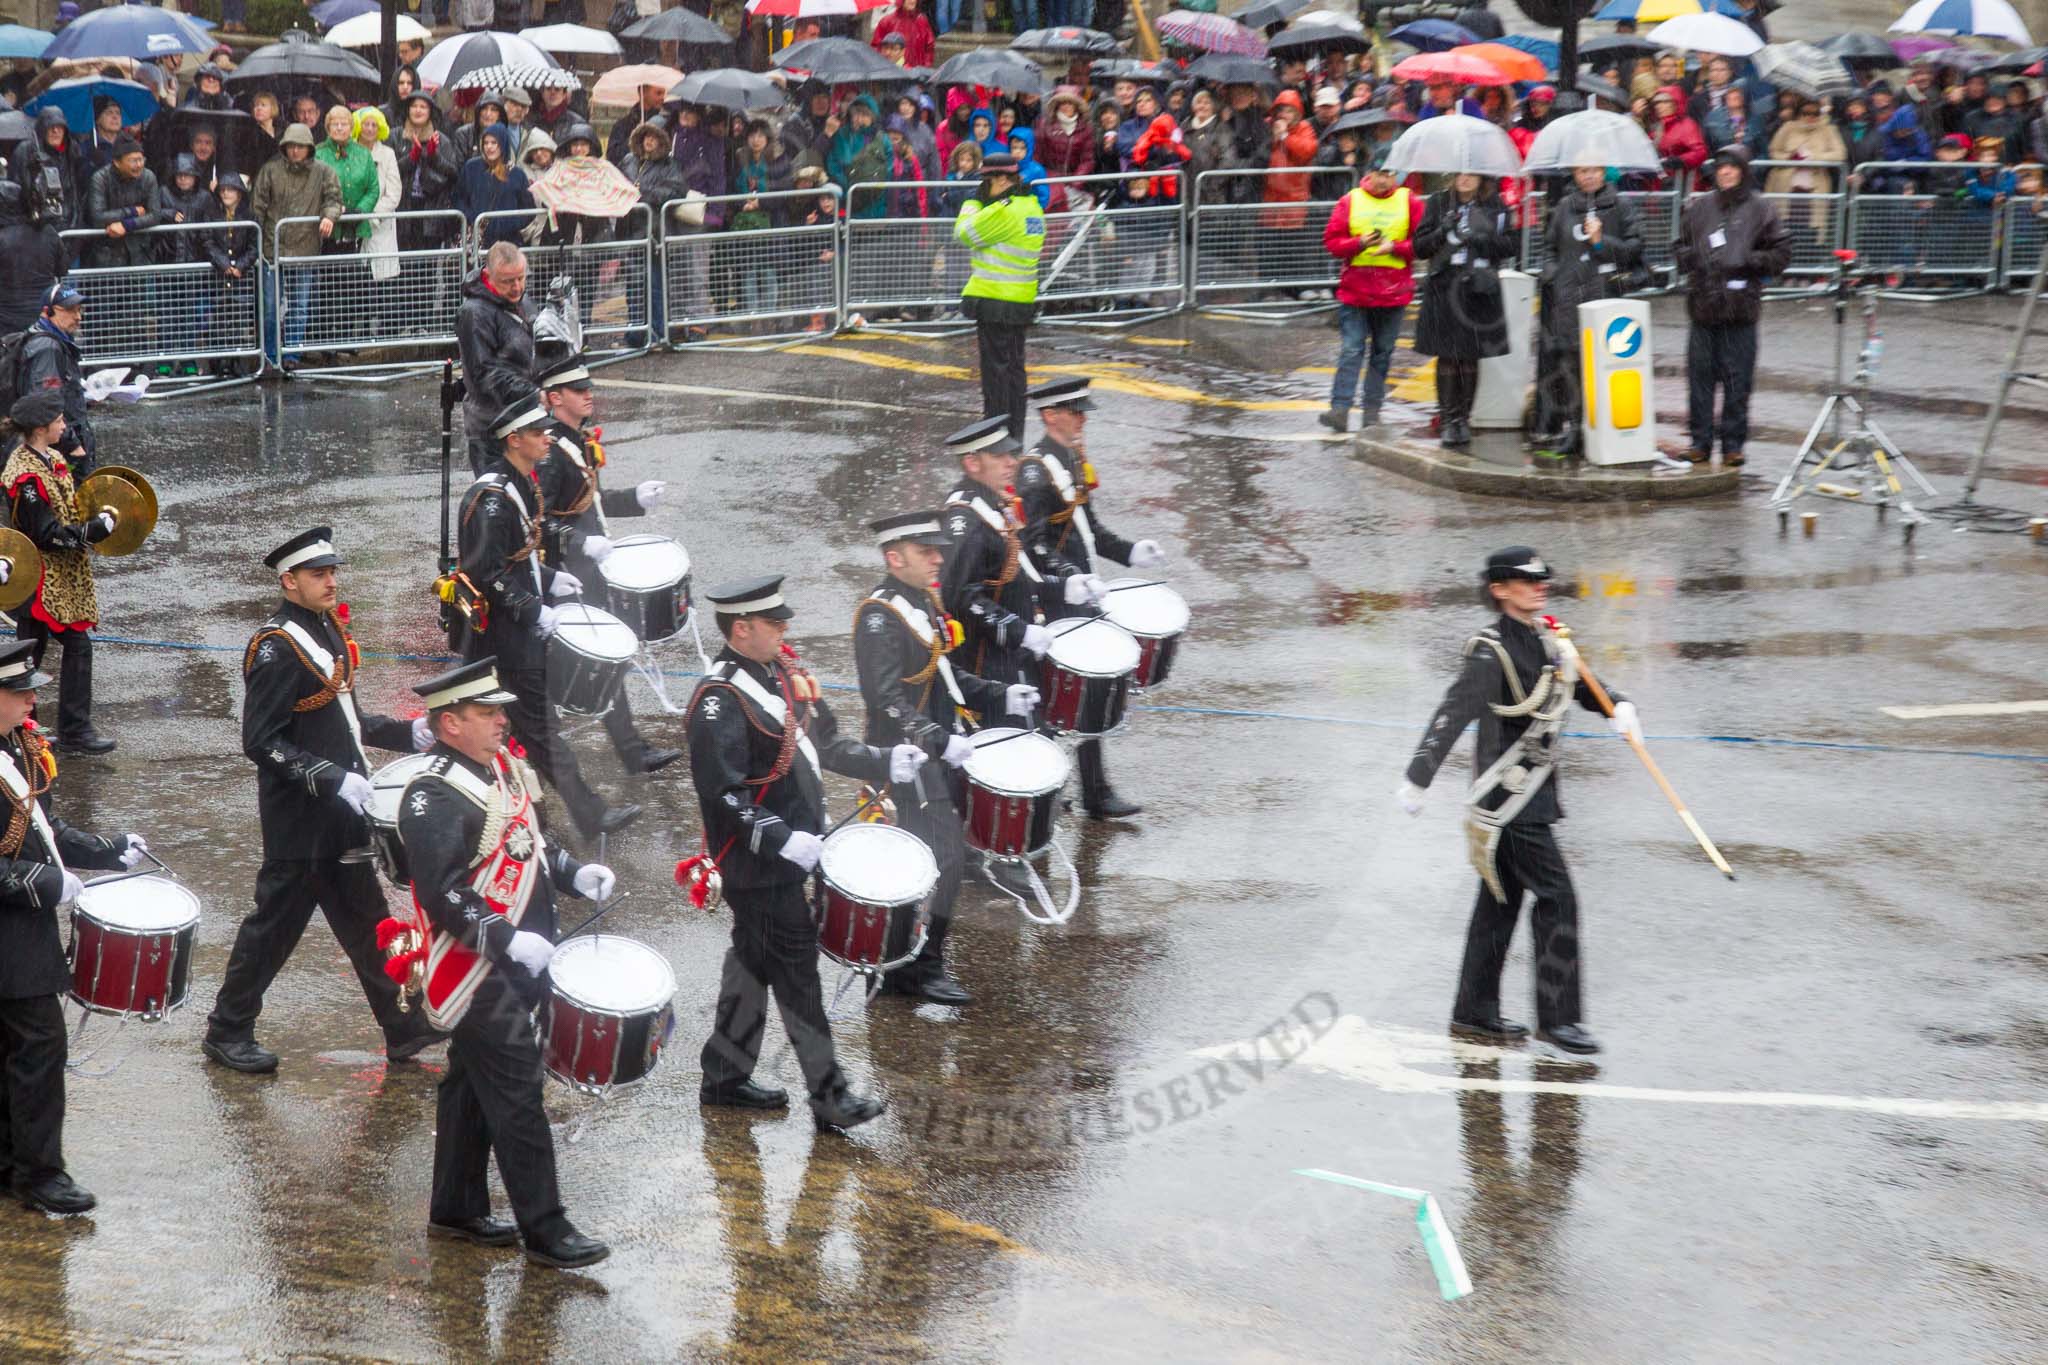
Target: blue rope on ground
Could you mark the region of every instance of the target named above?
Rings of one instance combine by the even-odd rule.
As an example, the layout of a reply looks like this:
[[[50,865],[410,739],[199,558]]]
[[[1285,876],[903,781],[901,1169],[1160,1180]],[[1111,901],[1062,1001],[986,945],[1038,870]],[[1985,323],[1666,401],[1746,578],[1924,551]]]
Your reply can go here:
[[[2029,763],[2048,763],[2048,754],[1950,749],[1926,746],[1793,739],[1764,736],[1655,734],[1644,737],[1667,743],[1696,743],[1962,758]],[[1229,708],[1159,705],[1137,705],[1131,710],[1156,714],[1175,714],[1336,725],[1405,731],[1414,728],[1407,723],[1363,718]],[[95,635],[97,643],[196,652],[240,653],[238,646]],[[452,654],[421,654],[365,650],[362,657],[408,662],[452,664],[460,661]],[[1565,731],[1566,736],[1584,739],[1619,739],[1603,731]],[[824,688],[844,692],[858,692],[857,684],[820,682]],[[666,677],[695,678],[699,674],[688,670],[662,670]]]

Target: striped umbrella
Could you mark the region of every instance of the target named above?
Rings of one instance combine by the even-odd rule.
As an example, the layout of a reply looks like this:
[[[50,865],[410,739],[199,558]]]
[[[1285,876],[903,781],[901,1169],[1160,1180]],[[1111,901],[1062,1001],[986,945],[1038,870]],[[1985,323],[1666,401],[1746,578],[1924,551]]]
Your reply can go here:
[[[1182,46],[1210,52],[1219,52],[1263,58],[1268,52],[1267,44],[1259,34],[1222,15],[1184,10],[1172,10],[1158,19],[1154,26],[1159,36]]]
[[[1751,59],[1758,76],[1779,89],[1788,89],[1815,99],[1831,96],[1846,96],[1859,88],[1855,78],[1839,58],[1810,43],[1795,41],[1765,45]]]
[[[1618,21],[1628,20],[1641,24],[1658,22],[1683,15],[1710,13],[1739,18],[1743,13],[1733,0],[1611,0],[1594,14],[1594,19]]]
[[[2024,23],[2007,0],[1919,0],[1890,26],[1889,31],[1976,36],[2002,38],[2022,47],[2032,46],[2032,38]]]

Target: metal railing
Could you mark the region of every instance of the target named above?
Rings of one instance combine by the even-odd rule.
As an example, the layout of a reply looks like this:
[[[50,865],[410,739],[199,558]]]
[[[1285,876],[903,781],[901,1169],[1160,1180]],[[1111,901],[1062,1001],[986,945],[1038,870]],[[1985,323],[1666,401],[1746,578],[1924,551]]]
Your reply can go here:
[[[254,377],[262,358],[265,277],[255,260],[261,229],[253,222],[173,224],[113,240],[102,230],[66,231],[63,240],[82,262],[66,278],[86,296],[77,338],[84,367],[120,365],[156,371],[160,379],[197,379],[202,368],[231,376]],[[130,265],[109,259],[128,255],[132,243],[150,258],[147,264]],[[218,267],[208,247],[218,250],[224,265]],[[225,274],[226,267],[242,270],[239,278]],[[239,255],[247,261],[246,269],[232,264]]]
[[[542,294],[553,279],[566,274],[576,287],[585,347],[591,353],[642,351],[659,340],[654,315],[652,215],[644,203],[611,224],[611,234],[602,240],[570,241],[550,240],[545,210],[515,210],[480,214],[473,224],[468,270],[480,269],[492,241],[506,237],[521,247],[528,260],[528,288]]]
[[[1650,286],[1634,291],[1638,296],[1668,291],[1678,285],[1675,249],[1685,193],[1681,187],[1642,191],[1618,191],[1618,197],[1635,210],[1643,246],[1642,264],[1654,280]],[[1532,190],[1525,198],[1521,268],[1538,273],[1551,260],[1546,232],[1549,221],[1549,197],[1545,190]]]
[[[1792,260],[1782,277],[1828,277],[1837,269],[1834,252],[1842,246],[1846,229],[1848,166],[1830,162],[1761,160],[1751,163],[1752,173],[1766,200],[1775,205],[1792,244]],[[1769,188],[1776,172],[1787,173],[1779,178],[1780,188]]]
[[[662,300],[663,338],[670,345],[703,345],[838,329],[842,315],[838,187],[829,185],[813,189],[668,202],[662,209],[663,231],[655,279]],[[706,224],[715,218],[725,226],[723,231],[693,230],[678,221],[678,212],[702,209]]]
[[[1972,163],[1926,163],[1870,162],[1856,168],[1865,186],[1875,181],[1882,189],[1859,192],[1850,197],[1846,245],[1857,252],[1860,265],[1916,282],[1929,295],[1981,292],[1992,287],[2000,273],[2000,216],[1997,205],[1979,201],[1968,188],[1977,171]],[[1907,187],[1911,192],[1888,192],[1895,186]]]
[[[1196,177],[1190,206],[1192,267],[1189,297],[1193,305],[1270,315],[1276,310],[1299,311],[1302,294],[1334,292],[1344,264],[1323,248],[1323,229],[1339,201],[1322,197],[1286,204],[1265,202],[1274,175],[1302,176],[1303,172],[1244,169],[1207,171]]]
[[[346,215],[336,222],[331,244],[347,227],[388,222],[396,226],[401,244],[417,230],[443,243],[415,248],[374,249],[370,237],[361,237],[354,251],[324,245],[320,255],[287,256],[282,246],[288,229],[318,225],[319,218],[288,218],[277,222],[270,244],[274,263],[272,355],[281,362],[300,363],[308,352],[324,354],[320,372],[364,374],[414,368],[428,361],[392,362],[390,352],[429,351],[436,360],[455,346],[454,323],[470,261],[460,212],[449,210],[375,215]],[[369,360],[355,358],[363,352],[375,353]]]

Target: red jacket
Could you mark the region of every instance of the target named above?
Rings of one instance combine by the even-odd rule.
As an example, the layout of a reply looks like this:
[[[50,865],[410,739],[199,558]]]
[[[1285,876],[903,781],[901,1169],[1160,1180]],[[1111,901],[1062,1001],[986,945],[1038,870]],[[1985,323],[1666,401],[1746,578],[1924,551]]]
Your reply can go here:
[[[1084,109],[1071,134],[1062,134],[1052,112],[1049,108],[1041,116],[1036,126],[1035,156],[1053,179],[1093,174],[1095,167],[1096,132]]]
[[[1264,177],[1263,200],[1270,205],[1285,205],[1290,207],[1269,207],[1260,211],[1259,224],[1262,229],[1283,231],[1304,227],[1308,221],[1306,209],[1294,206],[1303,204],[1309,199],[1311,176],[1305,172],[1301,174],[1277,174]],[[1318,146],[1318,140],[1311,123],[1299,119],[1284,136],[1272,138],[1268,167],[1274,170],[1283,171],[1312,165]],[[1295,96],[1294,103],[1298,107],[1299,97]],[[1287,90],[1282,97],[1295,93]]]
[[[1676,101],[1676,113],[1664,123],[1655,140],[1656,150],[1661,159],[1675,159],[1681,163],[1684,172],[1676,178],[1683,183],[1708,159],[1709,149],[1699,124],[1684,112],[1687,106],[1683,92],[1676,87],[1665,87],[1658,93]],[[1659,180],[1660,187],[1672,183],[1672,178],[1668,175]]]
[[[871,38],[871,44],[878,52],[882,47],[884,37],[892,33],[900,33],[905,39],[905,64],[910,67],[929,67],[934,64],[935,38],[931,25],[923,13],[907,14],[898,7],[877,23]]]
[[[1426,197],[1411,191],[1409,197],[1410,220],[1408,237],[1387,244],[1387,253],[1405,262],[1399,267],[1345,265],[1335,294],[1339,303],[1355,307],[1405,307],[1414,296],[1413,259],[1413,240],[1425,214]],[[1326,251],[1346,262],[1364,249],[1363,241],[1350,232],[1350,202],[1348,194],[1336,204],[1323,232]]]

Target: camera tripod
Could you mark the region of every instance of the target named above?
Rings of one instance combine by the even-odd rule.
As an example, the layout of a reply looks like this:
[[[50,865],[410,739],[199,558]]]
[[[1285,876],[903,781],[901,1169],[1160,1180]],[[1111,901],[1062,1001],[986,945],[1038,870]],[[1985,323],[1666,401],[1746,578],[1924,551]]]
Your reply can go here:
[[[1910,501],[1908,482],[1926,496],[1936,496],[1936,491],[1869,414],[1869,397],[1882,354],[1882,336],[1877,324],[1877,283],[1854,272],[1855,251],[1837,250],[1833,290],[1835,337],[1834,384],[1770,501],[1783,526],[1788,525],[1792,503],[1808,495],[1875,506],[1881,522],[1892,505],[1901,509],[1906,538],[1910,541],[1915,527],[1927,519]],[[1865,334],[1853,374],[1845,376],[1847,319],[1851,297],[1860,299]],[[1845,432],[1843,418],[1845,409],[1854,425]],[[1833,439],[1823,452],[1824,431]]]

